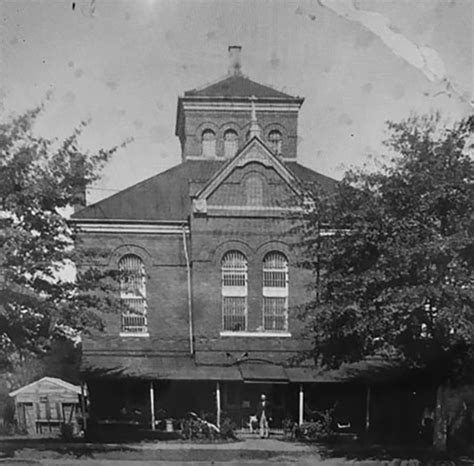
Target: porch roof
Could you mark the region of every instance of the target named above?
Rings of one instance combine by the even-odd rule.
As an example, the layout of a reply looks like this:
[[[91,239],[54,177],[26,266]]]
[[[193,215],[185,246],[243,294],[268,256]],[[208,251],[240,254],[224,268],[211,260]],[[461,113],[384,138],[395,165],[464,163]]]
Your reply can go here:
[[[156,356],[133,356],[99,355],[84,354],[81,366],[81,371],[85,376],[101,378],[137,378],[153,380],[219,380],[223,381],[242,380],[242,377],[237,367],[220,365],[197,365],[190,357]]]
[[[264,363],[254,363],[242,362],[237,367],[239,368],[243,381],[251,383],[264,382],[288,383],[289,381],[288,376],[284,368],[280,365]]]
[[[285,367],[281,365],[263,361],[243,361],[237,364],[230,365],[224,364],[198,364],[189,356],[178,355],[172,356],[138,355],[130,355],[126,356],[84,353],[81,368],[82,373],[87,377],[94,378],[132,378],[154,380],[204,380],[227,381],[241,381],[249,383],[267,382],[278,383],[294,382],[298,383],[311,382],[343,382],[342,374],[334,372],[326,372],[310,367]]]

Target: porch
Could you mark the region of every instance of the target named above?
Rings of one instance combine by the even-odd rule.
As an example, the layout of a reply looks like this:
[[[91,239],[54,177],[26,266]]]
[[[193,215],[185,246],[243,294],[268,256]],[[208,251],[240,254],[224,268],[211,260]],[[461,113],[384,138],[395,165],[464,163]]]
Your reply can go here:
[[[238,431],[248,432],[250,417],[256,413],[260,395],[264,392],[272,407],[272,419],[270,429],[279,434],[289,422],[300,424],[321,419],[321,412],[331,410],[332,428],[336,432],[353,434],[363,438],[370,436],[382,442],[417,439],[423,423],[434,404],[434,392],[429,380],[409,373],[394,373],[392,365],[376,374],[372,367],[365,374],[374,374],[370,378],[358,371],[350,377],[348,370],[330,373],[307,367],[287,367],[261,360],[246,360],[224,365],[199,365],[190,357],[127,357],[96,356],[85,363],[100,365],[98,369],[84,373],[89,389],[91,422],[104,429],[134,432],[169,433],[179,431],[187,413],[192,412],[218,426],[231,421]]]
[[[127,435],[137,436],[144,435],[157,438],[174,438],[173,434],[181,430],[183,420],[189,412],[194,412],[200,417],[219,426],[224,422],[231,422],[237,433],[248,434],[252,432],[250,420],[256,413],[261,394],[265,394],[271,405],[270,431],[273,436],[283,435],[285,424],[293,423],[300,424],[319,419],[321,411],[334,409],[335,417],[335,428],[340,428],[344,432],[362,432],[365,427],[365,409],[366,395],[364,387],[345,384],[335,384],[276,382],[210,381],[145,380],[119,379],[89,381],[90,404],[89,409],[91,416],[89,423],[102,433],[106,430],[118,436]]]

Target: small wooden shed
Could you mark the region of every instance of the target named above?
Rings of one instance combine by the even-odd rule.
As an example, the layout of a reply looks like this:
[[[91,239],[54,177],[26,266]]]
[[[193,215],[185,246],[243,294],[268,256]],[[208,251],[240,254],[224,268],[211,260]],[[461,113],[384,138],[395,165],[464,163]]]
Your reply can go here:
[[[81,388],[75,385],[54,377],[44,377],[8,394],[15,399],[15,410],[18,427],[24,430],[30,435],[58,435],[61,431],[61,424],[71,424],[75,433],[79,432],[81,428]]]

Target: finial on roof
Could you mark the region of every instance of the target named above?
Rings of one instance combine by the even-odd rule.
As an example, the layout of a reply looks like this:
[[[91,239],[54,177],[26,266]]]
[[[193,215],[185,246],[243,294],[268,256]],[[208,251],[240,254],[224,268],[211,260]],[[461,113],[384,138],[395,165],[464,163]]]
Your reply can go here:
[[[241,69],[241,53],[242,47],[238,45],[232,45],[228,47],[229,57],[229,74],[232,75],[237,76],[242,74]]]
[[[255,103],[257,99],[254,95],[250,97],[251,105],[251,120],[250,131],[249,133],[250,139],[256,136],[260,137],[261,133],[260,126],[258,125],[256,113],[256,108]]]

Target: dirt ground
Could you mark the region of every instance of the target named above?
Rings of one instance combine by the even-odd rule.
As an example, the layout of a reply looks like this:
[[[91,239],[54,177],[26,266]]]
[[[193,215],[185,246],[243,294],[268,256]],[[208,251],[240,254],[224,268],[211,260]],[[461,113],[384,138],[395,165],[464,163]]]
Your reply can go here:
[[[239,465],[290,464],[336,466],[419,466],[423,464],[450,466],[473,466],[474,462],[465,457],[457,460],[429,461],[419,461],[420,456],[415,452],[406,452],[400,457],[401,450],[395,453],[366,446],[363,451],[349,452],[341,448],[336,448],[331,451],[321,445],[299,443],[273,439],[248,438],[233,442],[221,443],[194,443],[182,441],[149,441],[125,444],[110,444],[75,442],[67,443],[56,440],[20,438],[2,438],[0,442],[0,465],[59,465],[124,466],[180,464],[186,465],[223,464]]]

